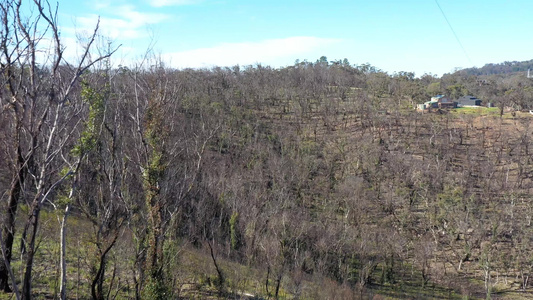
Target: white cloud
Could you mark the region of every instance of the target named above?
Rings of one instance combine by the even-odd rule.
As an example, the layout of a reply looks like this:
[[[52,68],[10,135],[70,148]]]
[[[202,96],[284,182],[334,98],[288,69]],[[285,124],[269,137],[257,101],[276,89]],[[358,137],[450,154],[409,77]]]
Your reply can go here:
[[[111,4],[109,0],[93,0],[92,5],[94,9],[99,10],[106,9],[111,6]]]
[[[77,38],[69,37],[64,37],[60,39],[63,47],[64,47],[64,51],[63,56],[69,63],[74,64],[78,63],[81,56],[84,51],[80,42]],[[112,63],[115,67],[120,64],[122,65],[126,65],[130,63],[132,58],[137,52],[139,49],[123,45],[121,45],[117,52],[112,56]],[[98,56],[104,53],[108,48],[106,41],[98,40],[93,44],[93,47],[91,53],[93,59]],[[42,54],[50,57],[51,53],[47,52]],[[111,44],[112,48],[118,47],[118,44]]]
[[[106,49],[108,40],[112,42],[111,47],[124,44],[114,56],[119,58],[119,61],[123,61],[125,57],[135,55],[139,48],[126,47],[129,45],[136,47],[147,47],[151,36],[151,26],[162,22],[168,19],[169,15],[161,13],[143,12],[131,5],[114,5],[106,0],[96,0],[95,5],[103,9],[104,15],[102,16],[97,15],[100,11],[93,13],[88,13],[72,18],[72,26],[61,26],[62,44],[65,48],[64,57],[71,62],[76,60],[82,51],[82,47],[86,38],[91,36],[100,17],[99,34],[102,38],[95,42],[94,46],[102,49]]]
[[[230,66],[238,64],[243,65],[258,63],[262,63],[272,65],[278,65],[283,61],[287,62],[307,53],[318,50],[334,43],[340,42],[340,40],[314,37],[288,37],[290,38],[266,40],[258,42],[226,43],[209,48],[203,48],[185,51],[170,53],[163,53],[162,57],[169,62],[174,67],[182,68],[193,67]]]
[[[149,0],[150,5],[156,7],[172,6],[183,5],[187,5],[199,3],[202,0]]]
[[[147,36],[147,26],[160,23],[170,17],[165,14],[140,12],[130,5],[124,5],[115,7],[108,7],[106,11],[112,12],[111,16],[100,17],[100,34],[113,39],[121,38],[121,40],[128,39],[133,39]],[[73,36],[80,33],[92,33],[97,23],[99,16],[96,14],[86,14],[85,16],[81,16],[74,19],[75,26],[62,28],[62,31]]]

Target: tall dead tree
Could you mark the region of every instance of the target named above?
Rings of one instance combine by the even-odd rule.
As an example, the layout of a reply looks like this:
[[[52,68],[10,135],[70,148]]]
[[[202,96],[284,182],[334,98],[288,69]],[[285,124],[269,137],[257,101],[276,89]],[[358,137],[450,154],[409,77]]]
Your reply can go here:
[[[98,32],[98,25],[84,44],[82,54],[77,63],[71,64],[63,58],[64,48],[61,42],[57,14],[58,5],[53,6],[47,1],[36,0],[28,1],[14,1],[4,0],[0,2],[1,15],[0,46],[0,59],[2,71],[2,104],[8,107],[12,140],[11,149],[12,170],[13,174],[7,204],[3,209],[4,218],[2,228],[6,252],[0,265],[0,287],[5,291],[9,291],[7,271],[9,267],[15,229],[15,217],[17,208],[24,194],[29,196],[29,213],[22,236],[23,263],[24,269],[22,296],[25,300],[31,298],[32,273],[39,216],[43,204],[47,201],[52,201],[55,189],[75,170],[70,170],[62,158],[69,155],[72,142],[76,137],[76,129],[85,117],[83,106],[72,97],[79,78],[83,74],[97,62],[110,56],[112,52],[102,56],[92,57],[90,52]],[[26,11],[34,11],[27,16]],[[66,167],[66,172],[61,172]]]

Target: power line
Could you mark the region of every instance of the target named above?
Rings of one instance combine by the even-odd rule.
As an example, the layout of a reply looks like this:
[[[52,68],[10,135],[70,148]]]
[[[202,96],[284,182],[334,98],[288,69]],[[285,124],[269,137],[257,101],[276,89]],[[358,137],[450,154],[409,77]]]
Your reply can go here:
[[[471,65],[474,65],[468,54],[460,40],[454,29],[446,16],[446,15],[438,2],[438,0],[434,0],[437,5],[447,23],[450,29],[455,37],[457,41],[464,53],[466,57]]]

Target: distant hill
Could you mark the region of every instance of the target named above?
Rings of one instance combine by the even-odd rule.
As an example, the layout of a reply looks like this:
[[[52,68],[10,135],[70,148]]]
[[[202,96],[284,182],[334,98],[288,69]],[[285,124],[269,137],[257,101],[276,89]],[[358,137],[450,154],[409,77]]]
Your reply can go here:
[[[519,72],[527,72],[528,68],[533,70],[533,58],[532,60],[519,62],[520,61],[506,61],[502,63],[489,63],[480,68],[469,68],[460,70],[456,72],[461,74],[468,75],[486,75],[503,74],[507,74]]]

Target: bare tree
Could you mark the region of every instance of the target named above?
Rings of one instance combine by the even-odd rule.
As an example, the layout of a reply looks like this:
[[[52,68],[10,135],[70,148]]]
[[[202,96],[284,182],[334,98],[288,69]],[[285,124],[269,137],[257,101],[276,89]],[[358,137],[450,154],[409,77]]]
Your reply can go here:
[[[48,2],[34,0],[29,3],[35,11],[34,15],[25,16],[22,0],[18,1],[2,1],[0,6],[2,10],[2,58],[3,80],[8,88],[6,92],[9,96],[5,100],[11,109],[14,134],[14,174],[3,229],[6,234],[6,260],[10,261],[14,229],[14,217],[26,179],[30,178],[33,185],[33,194],[30,206],[30,213],[23,232],[22,248],[24,255],[24,275],[22,295],[25,300],[31,298],[32,271],[39,215],[42,206],[46,201],[50,201],[56,189],[75,170],[59,173],[63,166],[61,157],[69,153],[69,144],[76,135],[71,124],[79,124],[84,117],[81,106],[77,104],[71,96],[81,75],[97,62],[111,55],[112,53],[92,58],[90,52],[98,31],[98,24],[84,46],[83,52],[77,64],[71,65],[64,60],[58,25],[57,9]],[[4,269],[0,274],[0,284],[4,290],[8,290]],[[50,53],[44,59],[39,56],[39,52]]]

